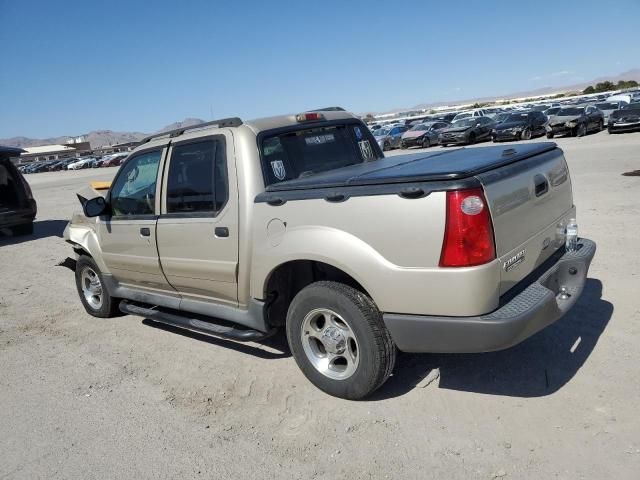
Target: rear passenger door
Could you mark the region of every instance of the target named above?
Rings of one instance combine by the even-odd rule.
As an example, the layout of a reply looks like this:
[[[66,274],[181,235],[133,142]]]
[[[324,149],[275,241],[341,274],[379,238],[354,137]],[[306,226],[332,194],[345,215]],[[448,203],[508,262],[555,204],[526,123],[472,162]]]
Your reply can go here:
[[[161,212],[157,226],[158,250],[163,271],[169,283],[186,299],[217,302],[233,306],[237,305],[238,225],[238,199],[232,134],[222,132],[216,135],[182,140],[172,144],[164,174]]]

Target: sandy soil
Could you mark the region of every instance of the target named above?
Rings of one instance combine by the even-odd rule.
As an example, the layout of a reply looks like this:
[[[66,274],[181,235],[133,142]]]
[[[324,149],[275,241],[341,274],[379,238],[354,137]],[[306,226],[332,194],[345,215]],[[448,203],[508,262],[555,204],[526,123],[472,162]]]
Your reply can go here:
[[[605,132],[578,139],[558,139],[570,163],[581,234],[597,241],[599,249],[591,269],[587,287],[577,307],[562,320],[511,350],[481,355],[400,355],[394,375],[369,401],[349,402],[330,397],[312,387],[298,370],[281,335],[261,344],[242,345],[157,327],[134,316],[102,321],[86,315],[77,298],[72,272],[56,265],[71,253],[60,234],[78,204],[74,194],[91,179],[108,180],[116,169],[38,174],[27,176],[40,206],[34,236],[0,239],[0,479],[180,478],[247,478],[326,479],[411,478],[633,479],[640,473],[640,348],[640,258],[637,252],[640,235],[640,177],[624,177],[621,173],[640,168],[640,133],[613,136]],[[428,384],[424,380],[434,368],[440,368],[440,378]]]

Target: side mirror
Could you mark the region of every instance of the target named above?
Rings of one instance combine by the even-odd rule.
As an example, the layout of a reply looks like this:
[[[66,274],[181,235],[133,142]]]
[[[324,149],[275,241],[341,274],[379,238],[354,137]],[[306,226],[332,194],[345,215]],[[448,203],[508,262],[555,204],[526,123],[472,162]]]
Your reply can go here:
[[[107,208],[107,203],[103,197],[98,197],[88,200],[82,204],[85,217],[96,217],[101,215],[106,212]]]

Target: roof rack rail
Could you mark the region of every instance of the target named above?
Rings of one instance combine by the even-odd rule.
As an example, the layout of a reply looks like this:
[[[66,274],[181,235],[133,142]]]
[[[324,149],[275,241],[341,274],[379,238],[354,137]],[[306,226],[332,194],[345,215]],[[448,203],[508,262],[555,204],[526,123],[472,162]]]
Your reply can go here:
[[[146,143],[155,138],[166,136],[170,137],[170,138],[179,136],[190,130],[194,130],[204,128],[211,126],[215,126],[219,128],[228,127],[237,127],[243,124],[243,121],[237,117],[232,117],[228,118],[225,118],[202,123],[190,126],[178,128],[173,130],[158,133],[150,135],[142,139],[140,143],[142,144]]]

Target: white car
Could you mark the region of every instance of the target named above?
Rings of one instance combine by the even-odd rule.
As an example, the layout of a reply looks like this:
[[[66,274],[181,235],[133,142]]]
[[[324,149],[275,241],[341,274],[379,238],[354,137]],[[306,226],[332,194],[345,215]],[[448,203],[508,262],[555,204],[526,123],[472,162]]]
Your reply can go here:
[[[77,161],[72,163],[67,166],[67,170],[75,170],[85,168],[87,163],[93,160],[93,158],[89,157],[87,158],[82,158]]]
[[[454,117],[453,121],[466,118],[475,117],[487,116],[487,112],[485,110],[479,109],[477,110],[472,110],[459,113]]]

